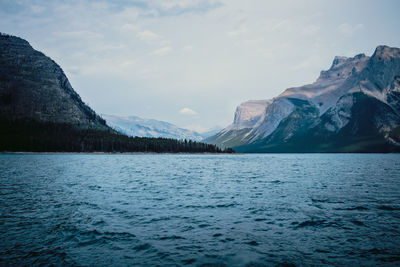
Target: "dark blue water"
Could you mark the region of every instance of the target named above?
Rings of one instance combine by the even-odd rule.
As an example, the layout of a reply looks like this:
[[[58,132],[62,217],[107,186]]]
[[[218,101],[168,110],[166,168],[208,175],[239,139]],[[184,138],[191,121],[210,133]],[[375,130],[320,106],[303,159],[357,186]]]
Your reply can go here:
[[[181,265],[224,264],[230,266],[241,266],[254,264],[277,265],[319,265],[324,264],[347,265],[400,265],[400,155],[303,154],[263,155],[96,155],[74,154],[0,154],[0,265],[54,264],[59,265]]]

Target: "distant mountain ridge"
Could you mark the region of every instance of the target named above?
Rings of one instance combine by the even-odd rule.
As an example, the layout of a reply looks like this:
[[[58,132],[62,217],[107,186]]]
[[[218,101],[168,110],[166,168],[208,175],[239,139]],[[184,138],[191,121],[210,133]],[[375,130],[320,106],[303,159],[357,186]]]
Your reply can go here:
[[[152,137],[159,137],[179,139],[185,139],[189,140],[200,141],[207,137],[211,135],[203,135],[194,131],[182,128],[170,123],[153,119],[146,119],[135,116],[117,116],[113,115],[101,114],[102,118],[104,118],[109,126],[116,130],[129,136]]]
[[[400,151],[400,49],[386,46],[378,46],[371,57],[360,54],[352,58],[340,57],[335,57],[329,70],[322,71],[318,79],[312,84],[288,89],[278,96],[270,100],[244,102],[236,110],[234,122],[216,135],[204,141],[221,146],[233,146],[237,151],[248,152],[387,152]]]

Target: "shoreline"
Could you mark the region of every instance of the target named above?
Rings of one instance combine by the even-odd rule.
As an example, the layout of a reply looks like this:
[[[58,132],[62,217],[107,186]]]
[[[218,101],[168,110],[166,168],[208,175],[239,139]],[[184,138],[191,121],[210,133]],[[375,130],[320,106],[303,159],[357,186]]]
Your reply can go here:
[[[0,151],[0,155],[3,154],[50,154],[48,155],[55,154],[79,154],[100,155],[230,155],[245,154],[243,153],[221,153],[199,152],[197,153],[193,152],[177,152],[179,153],[167,152],[163,153],[163,152],[159,153],[155,152],[43,152],[21,151],[17,151],[19,152],[11,151]]]
[[[262,155],[266,154],[267,155],[282,154],[280,155],[289,154],[348,154],[396,154],[400,155],[400,153],[392,152],[386,152],[388,153],[382,152],[278,152],[256,153],[244,153],[240,152],[228,153],[221,153],[199,152],[198,153],[192,152],[180,152],[176,153],[170,152],[159,152],[161,153],[153,152],[43,152],[21,151],[16,152],[14,151],[0,151],[0,155],[5,154],[16,154],[14,155],[23,154],[32,154],[55,155],[70,154],[105,155]]]

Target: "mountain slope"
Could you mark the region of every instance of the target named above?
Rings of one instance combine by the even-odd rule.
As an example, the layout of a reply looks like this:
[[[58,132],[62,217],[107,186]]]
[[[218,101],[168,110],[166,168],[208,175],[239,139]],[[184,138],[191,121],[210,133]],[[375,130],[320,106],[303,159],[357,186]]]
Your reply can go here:
[[[0,33],[0,151],[53,151],[86,152],[98,151],[115,152],[222,152],[215,146],[191,141],[187,142],[164,138],[133,138],[119,133],[106,125],[106,122],[81,100],[80,96],[74,91],[61,68],[52,60],[44,54],[33,49],[28,42],[20,38]]]
[[[322,71],[320,77],[312,84],[288,89],[274,99],[267,101],[264,114],[259,115],[252,127],[244,132],[234,127],[235,122],[215,136],[205,141],[222,146],[230,142],[230,137],[235,135],[235,150],[243,152],[384,152],[399,151],[400,101],[400,49],[383,46],[378,46],[371,58],[361,54],[351,58],[339,57],[335,58],[330,69],[326,71]]]
[[[40,52],[33,49],[27,41],[17,37],[1,34],[0,39],[0,115],[15,119],[29,118],[44,122],[63,123],[79,124],[82,127],[95,127],[101,129],[108,129],[105,125],[105,121],[94,112],[91,108],[84,104],[80,97],[73,89],[63,71],[54,61]]]
[[[127,117],[111,115],[101,114],[102,118],[104,118],[109,126],[120,132],[129,136],[152,137],[159,137],[179,139],[184,139],[198,141],[200,141],[204,138],[201,134],[185,129],[177,127],[177,126],[167,122],[150,119],[145,119],[135,116],[131,116]]]

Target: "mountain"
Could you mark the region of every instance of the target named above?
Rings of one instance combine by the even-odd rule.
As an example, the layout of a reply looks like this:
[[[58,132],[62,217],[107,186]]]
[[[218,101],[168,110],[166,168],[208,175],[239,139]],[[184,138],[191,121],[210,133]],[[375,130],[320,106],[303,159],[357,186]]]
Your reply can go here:
[[[197,131],[195,132],[202,136],[202,141],[209,137],[213,136],[219,132],[224,128],[219,126],[215,126],[210,128],[209,128],[205,130]]]
[[[33,49],[27,41],[21,38],[0,33],[0,151],[60,151],[83,152],[99,151],[114,152],[223,152],[213,145],[190,141],[190,142],[181,141],[169,138],[149,138],[129,137],[118,132],[106,125],[106,121],[98,115],[88,106],[82,100],[72,87],[60,66],[42,53]]]
[[[237,108],[233,123],[214,136],[207,138],[206,142],[222,146],[231,146],[240,152],[400,152],[400,49],[386,46],[378,46],[371,57],[361,54],[350,58],[344,57],[335,57],[329,70],[322,71],[318,79],[312,84],[287,89],[280,95],[270,100],[260,101],[248,101],[243,103]]]
[[[107,125],[120,132],[129,136],[152,137],[159,137],[179,139],[184,139],[197,141],[201,141],[204,137],[202,135],[196,132],[181,128],[177,126],[167,122],[150,119],[145,119],[135,116],[131,116],[127,117],[111,115],[102,114],[101,116],[106,120]]]
[[[40,52],[33,49],[27,41],[17,37],[1,34],[0,39],[0,114],[9,118],[16,119],[24,119],[28,118],[37,120],[43,122],[60,123],[77,124],[84,128],[91,127],[102,129],[107,129],[105,121],[83,102],[78,94],[74,91],[62,69],[51,59]]]

